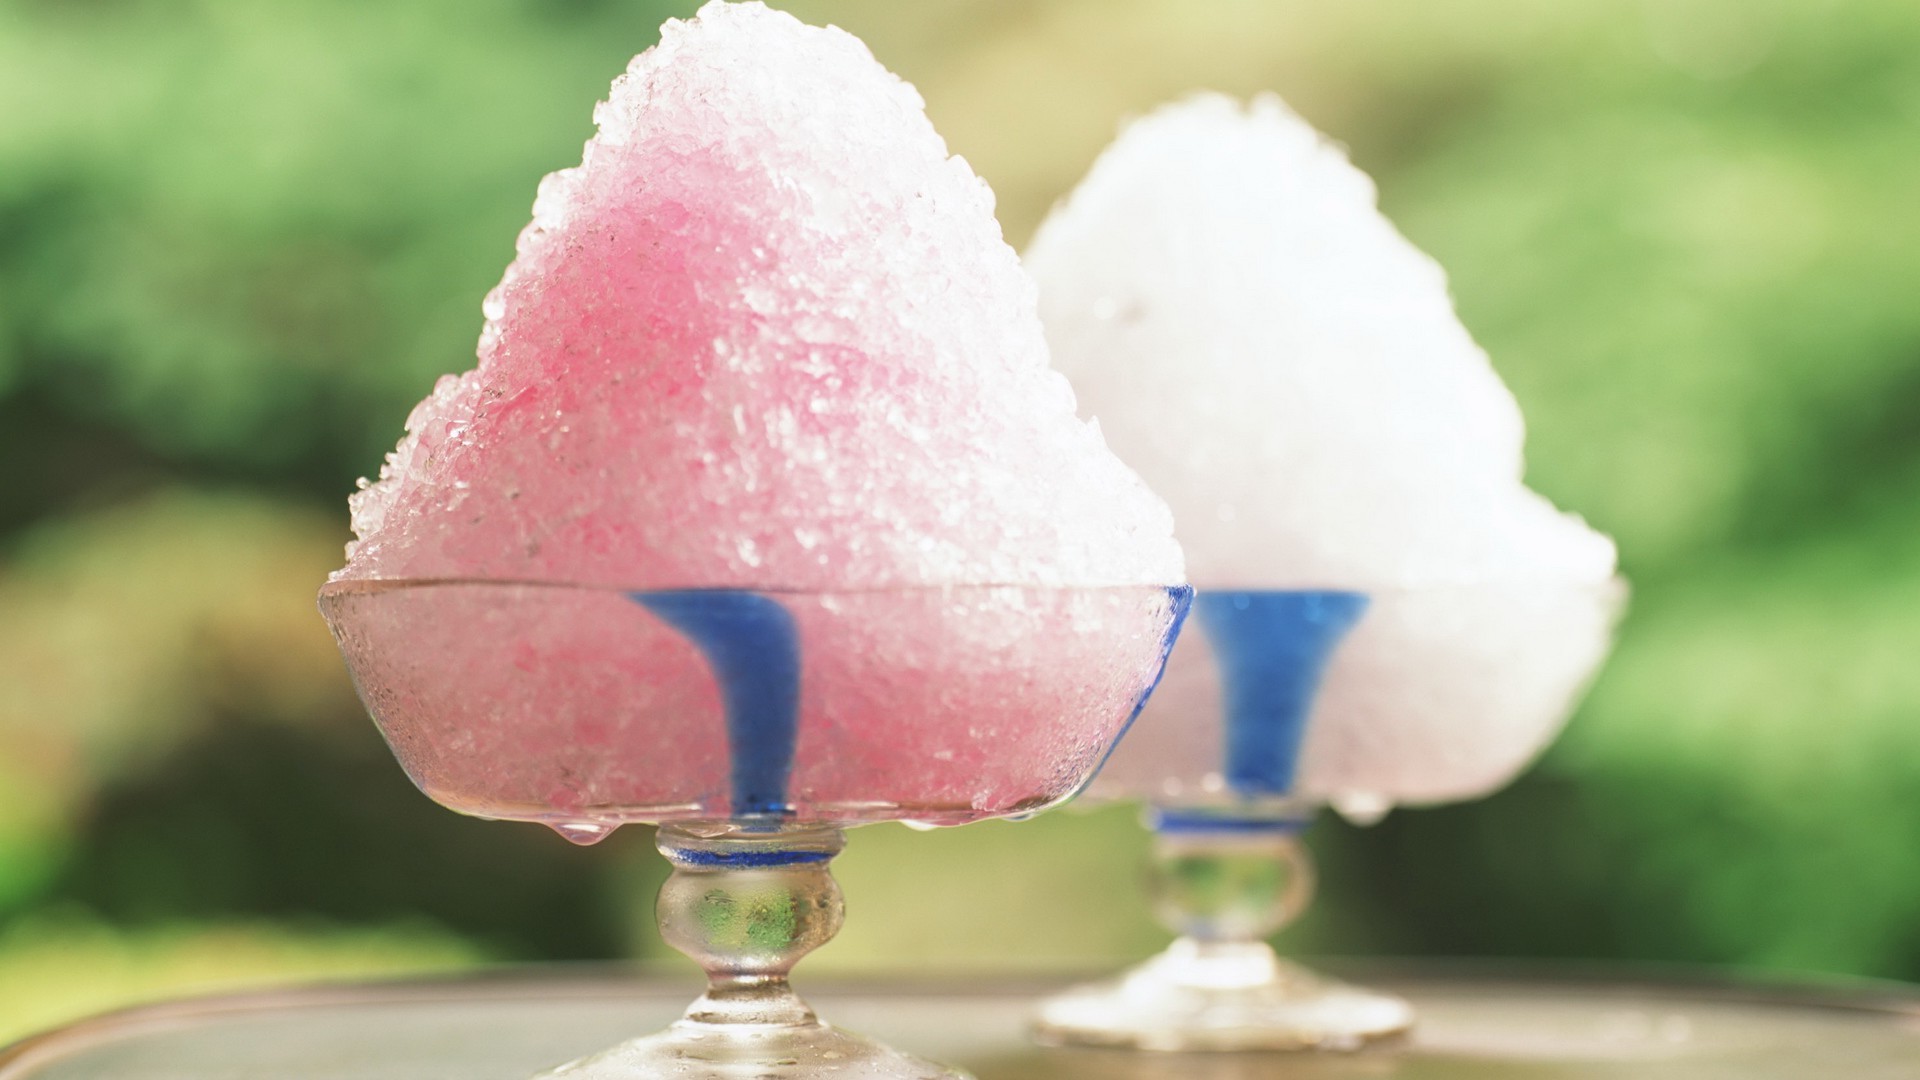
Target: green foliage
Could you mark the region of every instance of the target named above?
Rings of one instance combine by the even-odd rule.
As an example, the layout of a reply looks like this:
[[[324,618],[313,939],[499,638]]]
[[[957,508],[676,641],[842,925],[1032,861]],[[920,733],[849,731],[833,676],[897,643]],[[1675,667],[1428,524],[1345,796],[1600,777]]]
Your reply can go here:
[[[537,0],[371,4],[349,0],[57,3],[0,1],[0,461],[0,826],[0,929],[22,927],[0,945],[0,1000],[64,949],[100,988],[41,986],[48,1003],[114,1004],[117,956],[138,956],[139,986],[219,982],[219,974],[390,970],[454,956],[376,932],[342,943],[359,960],[332,964],[288,932],[263,928],[261,948],[181,945],[171,927],[224,919],[422,920],[508,956],[605,956],[624,947],[626,894],[646,885],[532,828],[496,830],[440,812],[406,785],[358,707],[311,599],[346,539],[339,499],[396,439],[407,409],[441,373],[470,366],[482,297],[506,264],[542,173],[577,162],[590,104],[679,4]],[[63,903],[133,928],[62,937],[21,912]],[[167,959],[185,949],[205,980]]]
[[[1912,401],[1920,362],[1920,219],[1910,209],[1920,180],[1920,140],[1888,137],[1920,122],[1920,62],[1888,41],[1920,42],[1920,9],[1900,4],[1849,4],[1850,19],[1813,5],[1754,5],[1742,15],[1769,46],[1748,69],[1710,80],[1689,72],[1687,55],[1662,63],[1655,20],[1652,51],[1633,37],[1587,34],[1534,48],[1526,70],[1507,77],[1486,105],[1456,119],[1436,151],[1382,182],[1388,209],[1450,269],[1464,314],[1528,409],[1535,480],[1618,536],[1628,568],[1643,584],[1734,548],[1830,529],[1829,515],[1920,458]]]
[[[264,5],[237,0],[191,3],[9,4],[0,13],[0,272],[0,368],[42,408],[121,431],[139,448],[168,462],[329,492],[378,461],[409,407],[441,373],[470,366],[482,295],[499,277],[541,174],[574,162],[591,128],[587,108],[631,55],[653,42],[660,19],[686,5],[485,0],[370,4],[326,0]]]
[[[1531,479],[1617,536],[1636,596],[1615,657],[1540,779],[1507,797],[1350,843],[1422,865],[1404,887],[1459,897],[1467,938],[1414,914],[1413,947],[1674,958],[1920,976],[1920,943],[1909,914],[1920,904],[1920,817],[1909,794],[1920,771],[1920,671],[1908,658],[1920,633],[1920,220],[1911,210],[1920,172],[1920,8],[1894,3],[1724,5],[1688,2],[1595,21],[1585,34],[1533,44],[1477,107],[1455,116],[1428,153],[1381,179],[1387,207],[1450,269],[1464,314],[1528,410]],[[1442,875],[1479,881],[1541,914],[1492,927]],[[1451,865],[1409,853],[1450,829]]]

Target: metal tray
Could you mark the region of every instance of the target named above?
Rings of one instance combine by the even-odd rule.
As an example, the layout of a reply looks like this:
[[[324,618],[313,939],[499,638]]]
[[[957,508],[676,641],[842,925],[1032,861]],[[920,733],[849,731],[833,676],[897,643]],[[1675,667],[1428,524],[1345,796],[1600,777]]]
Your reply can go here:
[[[1360,973],[1369,983],[1411,998],[1422,1017],[1415,1035],[1403,1046],[1353,1055],[1181,1055],[1039,1048],[1024,1037],[1032,1000],[1063,985],[1059,980],[904,980],[849,982],[802,978],[801,989],[823,1017],[910,1051],[968,1069],[982,1080],[1533,1080],[1774,1080],[1920,1080],[1920,990],[1895,985],[1765,986],[1683,980],[1376,969]],[[678,1015],[698,989],[688,977],[627,978],[546,970],[456,981],[317,988],[171,1003],[98,1017],[0,1050],[0,1080],[350,1080],[523,1080],[540,1070],[662,1026]]]

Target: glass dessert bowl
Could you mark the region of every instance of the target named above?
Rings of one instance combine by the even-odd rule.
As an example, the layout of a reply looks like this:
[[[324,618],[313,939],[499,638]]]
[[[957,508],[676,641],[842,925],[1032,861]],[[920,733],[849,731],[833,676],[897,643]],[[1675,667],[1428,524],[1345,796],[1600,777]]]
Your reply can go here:
[[[1325,805],[1365,824],[1400,804],[1432,804],[1480,797],[1507,783],[1550,742],[1607,650],[1625,586],[1613,581],[1590,585],[1542,584],[1461,585],[1363,592],[1335,590],[1198,590],[1191,624],[1173,652],[1164,681],[1088,793],[1092,798],[1140,800],[1155,836],[1154,912],[1177,937],[1165,952],[1111,981],[1078,987],[1043,1003],[1034,1024],[1042,1042],[1170,1051],[1352,1049],[1407,1033],[1416,1018],[1405,1001],[1320,977],[1277,956],[1266,940],[1306,908],[1313,891],[1313,869],[1296,836]]]
[[[639,591],[488,581],[334,581],[321,591],[320,606],[352,671],[359,692],[409,777],[440,804],[471,816],[543,822],[577,843],[592,843],[628,822],[659,824],[658,845],[673,867],[657,908],[663,938],[706,970],[709,989],[673,1027],[556,1069],[552,1077],[786,1076],[826,1069],[845,1077],[945,1077],[952,1071],[823,1024],[789,987],[792,965],[838,931],[844,907],[828,868],[849,826],[895,820],[944,826],[1039,812],[1084,786],[1158,679],[1192,594],[1185,588],[921,587],[833,593],[697,589]]]

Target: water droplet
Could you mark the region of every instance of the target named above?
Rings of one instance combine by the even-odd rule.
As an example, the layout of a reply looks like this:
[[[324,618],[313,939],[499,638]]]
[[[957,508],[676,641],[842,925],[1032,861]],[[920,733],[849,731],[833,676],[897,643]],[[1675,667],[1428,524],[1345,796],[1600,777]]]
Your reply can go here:
[[[1380,794],[1365,792],[1350,792],[1337,795],[1330,799],[1331,805],[1343,818],[1358,826],[1371,826],[1381,821],[1393,807],[1392,799]]]
[[[598,822],[575,821],[567,822],[551,823],[551,827],[564,838],[577,845],[588,846],[598,843],[614,831],[615,825]]]

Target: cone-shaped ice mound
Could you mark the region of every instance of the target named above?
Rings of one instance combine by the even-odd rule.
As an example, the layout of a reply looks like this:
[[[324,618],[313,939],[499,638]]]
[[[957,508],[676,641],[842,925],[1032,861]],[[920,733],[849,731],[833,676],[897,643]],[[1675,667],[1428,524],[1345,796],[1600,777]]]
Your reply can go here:
[[[1173,507],[1198,597],[1198,630],[1182,637],[1165,682],[1101,779],[1106,790],[1182,800],[1229,793],[1334,798],[1356,806],[1465,797],[1502,783],[1550,738],[1605,651],[1616,597],[1613,543],[1523,486],[1522,421],[1514,400],[1454,313],[1441,267],[1402,237],[1377,209],[1373,183],[1337,149],[1271,95],[1247,105],[1205,94],[1161,109],[1129,126],[1040,230],[1027,255],[1056,362],[1115,448]],[[1306,704],[1222,722],[1221,671],[1235,665],[1263,679],[1262,656],[1315,656],[1267,696]],[[1260,596],[1293,590],[1303,602],[1267,604]],[[1266,748],[1256,757],[1234,760],[1235,746]]]
[[[1455,315],[1440,266],[1405,240],[1376,209],[1374,185],[1340,151],[1270,95],[1248,107],[1208,94],[1160,110],[1130,125],[1035,237],[1026,261],[1042,288],[1042,311],[1058,365],[1120,453],[1173,507],[1196,587],[1380,587],[1506,580],[1605,581],[1615,565],[1612,543],[1522,485],[1522,424],[1516,403]]]
[[[379,479],[353,501],[356,541],[338,578],[523,580],[641,588],[702,586],[836,588],[962,583],[1169,584],[1184,580],[1167,508],[1105,448],[1096,428],[1076,420],[1068,383],[1049,368],[1031,285],[998,231],[990,189],[936,135],[914,90],[880,66],[857,38],[751,4],[712,3],[691,21],[667,23],[659,46],[636,58],[601,107],[581,165],[545,179],[513,264],[488,300],[477,370],[444,380],[416,409]]]

